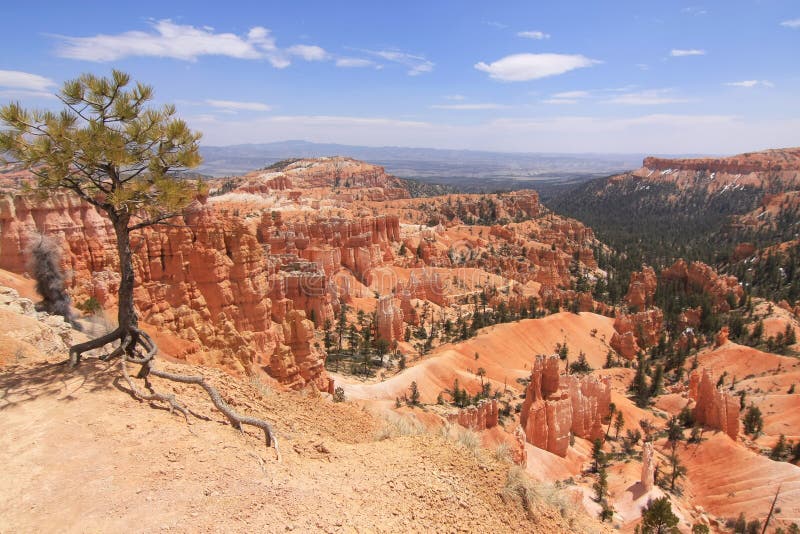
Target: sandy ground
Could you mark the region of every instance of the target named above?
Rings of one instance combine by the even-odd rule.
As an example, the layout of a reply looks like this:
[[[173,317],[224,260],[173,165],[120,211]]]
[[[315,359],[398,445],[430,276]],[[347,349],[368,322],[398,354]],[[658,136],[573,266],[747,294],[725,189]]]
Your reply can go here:
[[[182,417],[132,399],[119,380],[118,367],[87,358],[75,371],[54,363],[57,358],[27,357],[0,370],[0,425],[4,434],[0,450],[4,484],[0,485],[0,532],[170,531],[298,532],[569,532],[575,529],[554,507],[534,502],[531,521],[513,496],[506,504],[501,497],[510,465],[496,461],[489,452],[474,453],[435,434],[402,435],[379,440],[381,421],[352,403],[334,404],[319,395],[258,388],[213,370],[166,363],[164,368],[207,375],[238,410],[273,420],[279,436],[283,458],[280,464],[256,431],[236,432],[196,388],[177,385],[174,390],[198,416],[185,423]],[[156,389],[173,389],[171,385],[155,382]]]
[[[785,462],[774,462],[765,456],[750,451],[740,442],[735,442],[720,432],[705,431],[703,443],[695,445],[689,444],[680,446],[680,457],[688,472],[683,498],[695,506],[699,506],[719,517],[736,517],[742,511],[749,517],[765,517],[777,489],[781,485],[781,492],[777,506],[781,509],[775,520],[790,522],[800,522],[800,468]]]

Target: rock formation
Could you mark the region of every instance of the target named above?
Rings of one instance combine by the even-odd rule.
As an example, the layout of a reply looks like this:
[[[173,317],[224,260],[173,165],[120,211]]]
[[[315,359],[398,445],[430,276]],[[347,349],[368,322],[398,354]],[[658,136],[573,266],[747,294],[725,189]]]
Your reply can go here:
[[[391,295],[384,295],[379,298],[376,311],[377,337],[386,341],[391,345],[392,343],[403,339],[404,330],[403,313]]]
[[[653,305],[655,293],[657,285],[657,277],[655,271],[650,267],[645,266],[640,272],[632,273],[627,294],[625,300],[629,307],[635,308],[639,311],[643,311],[648,307]]]
[[[412,200],[404,181],[387,174],[379,167],[343,157],[284,161],[241,177],[208,180],[212,195],[194,203],[172,225],[145,229],[132,235],[136,276],[135,300],[142,323],[161,337],[163,351],[176,358],[218,367],[238,376],[262,370],[294,388],[312,382],[321,390],[327,389],[320,334],[305,326],[309,320],[319,329],[347,305],[349,312],[376,313],[376,338],[399,341],[407,324],[419,325],[423,311],[453,322],[460,316],[456,309],[489,292],[488,308],[530,312],[534,304],[575,305],[584,312],[599,309],[589,293],[573,292],[571,266],[577,259],[583,272],[599,271],[592,251],[598,244],[591,229],[578,222],[549,213],[534,190],[497,194],[446,195]],[[19,273],[26,271],[25,249],[37,233],[53,236],[60,245],[73,303],[83,304],[94,298],[104,309],[114,308],[119,284],[113,228],[94,208],[65,193],[53,193],[45,200],[20,194],[19,185],[31,177],[15,168],[1,167],[0,186],[8,187],[0,198],[0,267]]]
[[[526,442],[526,436],[522,427],[518,425],[514,432],[514,445],[512,448],[512,460],[516,465],[525,466],[527,465],[527,451],[525,446]]]
[[[723,431],[733,440],[737,440],[739,429],[739,399],[728,391],[722,391],[716,387],[713,375],[709,369],[695,370],[690,376],[689,396],[696,402],[693,412],[696,422],[711,428]]]
[[[600,380],[590,375],[579,378],[572,375],[559,375],[559,359],[557,355],[550,356],[538,356],[534,362],[529,385],[526,390],[526,397],[522,407],[520,421],[525,433],[527,441],[538,447],[563,457],[566,455],[571,433],[579,437],[592,440],[603,436],[602,420],[609,414],[610,392],[610,383],[607,377]]]
[[[641,478],[641,483],[645,492],[648,492],[652,490],[654,486],[655,468],[654,450],[652,441],[645,441],[643,444]]]
[[[353,197],[363,194],[369,198],[379,200],[408,198],[409,194],[403,181],[386,173],[383,167],[348,158],[336,156],[312,159],[281,162],[263,170],[253,172],[245,175],[235,190],[250,193],[269,193],[277,191],[302,190],[310,188],[342,188]]]
[[[676,282],[682,285],[683,289],[688,292],[704,293],[710,296],[715,310],[721,312],[726,312],[730,310],[728,299],[732,297],[738,303],[744,292],[736,277],[731,275],[725,276],[718,275],[711,267],[701,262],[693,262],[689,265],[683,260],[678,260],[675,264],[661,272],[664,280]]]
[[[29,299],[21,297],[16,290],[0,285],[0,321],[4,325],[0,334],[0,365],[25,356],[27,352],[36,350],[48,355],[62,356],[68,351],[68,347],[73,343],[80,341],[79,335],[62,316],[37,311],[33,302]]]
[[[484,399],[475,406],[469,406],[447,416],[448,421],[452,423],[456,423],[463,427],[478,431],[483,430],[497,426],[499,413],[497,399]]]
[[[643,165],[647,169],[664,170],[671,169],[676,170],[701,171],[712,170],[716,172],[730,174],[747,174],[756,172],[779,171],[800,171],[800,148],[788,148],[748,153],[722,158],[672,159],[666,159],[654,157],[645,157]]]
[[[649,310],[631,314],[619,314],[615,320],[614,325],[615,332],[610,341],[610,346],[622,356],[629,360],[635,359],[637,354],[641,350],[652,346],[657,343],[663,327],[663,313],[658,307]]]

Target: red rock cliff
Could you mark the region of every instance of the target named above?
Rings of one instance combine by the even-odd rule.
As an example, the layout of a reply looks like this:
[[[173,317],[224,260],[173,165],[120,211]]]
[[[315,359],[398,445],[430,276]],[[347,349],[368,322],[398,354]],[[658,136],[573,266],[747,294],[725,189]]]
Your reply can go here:
[[[195,206],[178,221],[179,226],[149,228],[131,236],[137,284],[134,295],[141,318],[150,325],[172,333],[189,342],[189,346],[176,356],[199,363],[220,367],[234,374],[248,374],[253,366],[259,366],[290,386],[299,387],[309,382],[319,382],[318,387],[328,388],[323,365],[325,355],[312,344],[307,332],[298,326],[305,320],[297,315],[285,317],[287,322],[273,320],[271,294],[281,277],[279,263],[265,252],[253,229],[237,217],[223,217],[212,208]],[[54,236],[64,248],[63,261],[71,276],[71,288],[77,301],[92,296],[106,307],[115,305],[118,277],[113,233],[107,220],[92,208],[65,194],[55,194],[42,203],[22,196],[0,198],[0,267],[17,272],[25,271],[25,249],[38,233]]]
[[[491,428],[497,425],[499,416],[497,399],[487,399],[481,401],[475,406],[471,406],[461,409],[457,413],[448,414],[447,419],[452,423],[456,423],[463,427],[472,429],[478,431]]]
[[[663,325],[663,312],[657,308],[633,314],[619,314],[615,320],[614,325],[615,331],[609,345],[622,356],[629,360],[635,359],[639,351],[657,344]]]
[[[698,370],[693,372],[690,376],[690,398],[695,400],[694,417],[697,422],[708,427],[722,431],[735,441],[738,437],[739,427],[739,399],[728,391],[722,391],[716,387],[713,375],[710,370],[704,369],[702,373]]]
[[[526,397],[521,410],[520,422],[526,436],[527,441],[538,447],[563,457],[566,453],[569,445],[570,433],[585,439],[595,439],[603,436],[602,419],[609,414],[610,394],[610,381],[606,378],[600,380],[590,375],[579,378],[572,375],[559,375],[559,359],[557,355],[550,356],[538,356],[534,362],[530,382],[526,390]]]

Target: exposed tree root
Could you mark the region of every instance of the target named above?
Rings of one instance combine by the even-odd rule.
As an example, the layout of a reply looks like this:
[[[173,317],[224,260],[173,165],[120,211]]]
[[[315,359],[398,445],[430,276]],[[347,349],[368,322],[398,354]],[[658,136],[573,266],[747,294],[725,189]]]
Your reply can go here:
[[[114,341],[123,340],[122,329],[118,327],[113,331],[92,340],[82,343],[74,345],[70,347],[69,356],[69,360],[70,366],[76,366],[80,361],[82,354],[88,351],[102,347]]]
[[[277,438],[270,424],[264,420],[239,414],[229,406],[216,389],[201,376],[175,374],[155,369],[154,364],[157,348],[150,336],[138,328],[132,327],[125,331],[121,327],[94,340],[70,347],[70,365],[77,365],[83,353],[103,346],[114,341],[121,340],[120,345],[102,359],[109,360],[117,357],[121,358],[121,370],[133,396],[142,400],[167,404],[171,414],[177,410],[188,421],[189,410],[177,400],[176,395],[156,392],[147,380],[150,375],[175,382],[200,386],[206,391],[215,407],[224,414],[234,428],[243,431],[243,424],[263,429],[267,447],[273,446],[279,462],[281,458]],[[148,392],[138,387],[128,372],[127,363],[137,364],[141,366],[136,378],[144,379]]]

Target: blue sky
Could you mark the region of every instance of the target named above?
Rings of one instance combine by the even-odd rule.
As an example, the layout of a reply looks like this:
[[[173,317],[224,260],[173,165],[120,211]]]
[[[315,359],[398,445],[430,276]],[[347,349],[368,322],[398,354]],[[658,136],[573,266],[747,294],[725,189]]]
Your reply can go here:
[[[350,144],[415,146],[539,152],[729,153],[800,144],[800,3],[794,0],[728,1],[702,2],[659,1],[511,2],[416,1],[396,2],[80,2],[80,9],[60,2],[40,2],[34,9],[19,3],[3,7],[4,29],[0,37],[0,102],[17,99],[32,107],[57,107],[58,101],[48,96],[64,81],[84,72],[105,73],[116,67],[155,87],[158,102],[176,102],[181,115],[204,134],[204,143],[216,145],[296,139]]]

